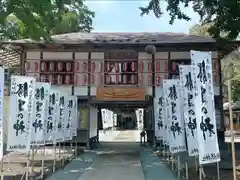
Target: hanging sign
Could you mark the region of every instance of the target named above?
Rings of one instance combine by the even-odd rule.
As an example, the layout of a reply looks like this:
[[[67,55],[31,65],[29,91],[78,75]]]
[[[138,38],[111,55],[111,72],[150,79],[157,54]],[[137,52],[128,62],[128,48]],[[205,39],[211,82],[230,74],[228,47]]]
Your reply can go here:
[[[4,108],[3,110],[4,106],[4,68],[1,68],[0,66],[0,159],[4,158],[3,157],[3,142],[4,130],[3,125],[4,127],[4,118],[3,116],[4,112]]]
[[[155,114],[155,135],[157,140],[163,140],[164,136],[164,112],[163,97],[164,99],[163,94],[163,89],[161,88],[156,88],[156,96],[154,105],[155,107],[154,106]]]
[[[182,89],[182,96],[183,116],[185,124],[186,136],[187,137],[188,151],[189,156],[194,156],[198,155],[198,151],[197,134],[197,126],[195,108],[195,102],[194,104],[195,99],[193,89],[193,85],[192,66],[190,65],[179,65],[180,80]]]
[[[34,98],[35,84],[35,78],[31,77],[19,76],[12,76],[11,78],[10,103],[10,115],[8,123],[8,127],[7,150],[10,151],[27,152],[30,150],[32,123],[32,119],[36,117],[33,116],[33,111],[35,96]]]
[[[71,129],[72,137],[76,137],[77,135],[77,130],[80,123],[78,123],[78,116],[79,118],[78,113],[78,98],[76,96],[72,96],[74,97],[73,100],[73,111],[72,109],[73,113],[71,125]]]
[[[190,51],[191,58],[193,77],[194,81],[195,101],[196,111],[197,133],[198,144],[199,154],[199,164],[205,164],[212,163],[220,161],[220,155],[218,141],[216,125],[215,109],[214,98],[213,79],[212,74],[212,67],[211,52]]]
[[[56,124],[56,122],[58,118],[56,111],[57,113],[58,106],[59,92],[53,89],[50,89],[49,97],[49,101],[47,109],[46,125],[44,126],[46,127],[44,133],[45,144],[51,144],[56,143],[56,135],[55,135],[57,131]]]
[[[49,98],[50,84],[48,83],[44,83],[36,82],[35,96],[34,113],[32,125],[32,140],[31,144],[34,145],[43,145],[45,144],[44,139],[44,132],[46,129],[46,123],[45,121],[47,117],[47,110]]]
[[[57,122],[56,127],[56,142],[60,142],[64,141],[65,135],[66,137],[65,130],[66,113],[65,105],[67,104],[66,97],[63,93],[60,93],[58,101],[59,105],[57,111],[57,116],[58,118],[56,124]]]
[[[164,80],[163,82],[167,92],[163,92],[167,95],[167,102],[170,107],[169,115],[167,119],[168,119],[169,127],[168,127],[170,132],[169,134],[169,138],[170,152],[172,153],[176,153],[186,151],[185,136],[184,121],[182,117],[181,97],[180,91],[181,89],[180,80],[174,79],[170,79],[172,80]]]

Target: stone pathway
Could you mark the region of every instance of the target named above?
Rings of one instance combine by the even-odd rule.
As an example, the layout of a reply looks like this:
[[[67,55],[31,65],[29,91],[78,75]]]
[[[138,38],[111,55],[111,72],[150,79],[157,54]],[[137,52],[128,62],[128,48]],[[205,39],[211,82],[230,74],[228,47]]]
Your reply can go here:
[[[157,156],[153,154],[151,149],[147,147],[141,147],[136,141],[136,137],[135,132],[127,131],[121,131],[114,139],[111,143],[109,142],[101,143],[96,150],[86,151],[79,157],[74,160],[67,165],[63,170],[60,170],[46,180],[94,180],[96,179],[101,180],[175,180],[174,176],[171,172],[165,165]]]

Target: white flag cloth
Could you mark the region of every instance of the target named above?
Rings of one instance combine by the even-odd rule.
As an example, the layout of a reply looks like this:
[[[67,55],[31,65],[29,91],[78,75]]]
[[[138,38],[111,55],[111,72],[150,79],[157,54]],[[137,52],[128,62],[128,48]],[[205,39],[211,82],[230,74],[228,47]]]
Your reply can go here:
[[[155,118],[155,135],[158,141],[159,140],[163,140],[164,138],[164,108],[163,101],[164,103],[163,98],[164,100],[163,94],[163,90],[161,86],[160,88],[156,88],[156,97],[154,102]]]
[[[58,106],[59,104],[57,111],[58,116],[57,120],[56,129],[56,142],[62,142],[64,141],[66,136],[65,132],[65,128],[66,118],[67,120],[66,115],[66,111],[65,107],[67,102],[66,99],[66,95],[62,93],[60,93],[58,101]]]
[[[74,110],[75,109],[74,106],[75,108],[74,104],[76,103],[75,101],[76,97],[74,96],[69,96],[67,97],[66,112],[66,116],[67,120],[65,124],[65,140],[72,140],[72,124],[74,116],[74,112],[75,114]]]
[[[189,156],[194,156],[198,155],[198,151],[197,134],[196,118],[195,107],[195,95],[193,87],[193,85],[192,66],[190,65],[179,65],[180,83],[181,81],[182,91],[182,102],[184,114],[183,115],[185,123],[186,137],[187,135],[188,152]]]
[[[57,111],[58,107],[59,91],[55,90],[51,88],[50,90],[49,101],[47,113],[46,125],[46,129],[44,133],[45,133],[44,137],[45,141],[45,144],[51,144],[56,143],[57,123],[58,116]]]
[[[31,144],[34,145],[44,145],[45,141],[44,137],[46,128],[46,123],[48,106],[50,89],[50,85],[51,84],[47,83],[36,82],[35,94],[34,113],[32,127],[32,140]]]
[[[165,85],[165,89],[164,94],[167,95],[166,102],[166,103],[169,108],[169,112],[167,120],[168,120],[169,126],[169,138],[170,152],[172,153],[176,153],[186,151],[185,134],[184,121],[182,117],[181,96],[180,91],[181,89],[180,80],[174,79],[170,79],[172,80],[164,80],[163,83],[164,87]]]
[[[4,141],[3,143],[4,129],[4,120],[3,116],[4,112],[4,84],[5,80],[4,75],[4,68],[1,68],[0,66],[0,159],[2,159],[3,155],[3,145]],[[5,108],[7,108],[6,106]]]
[[[10,115],[8,125],[7,151],[15,151],[27,153],[30,149],[32,124],[33,115],[33,111],[35,96],[34,98],[35,85],[36,81],[35,78],[31,77],[19,76],[12,76],[11,79],[10,102]]]
[[[190,51],[193,74],[194,82],[195,99],[196,113],[197,130],[197,134],[199,154],[199,164],[205,164],[212,163],[220,161],[220,154],[219,150],[217,133],[216,124],[215,110],[214,97],[213,80],[212,75],[212,65],[211,52]]]
[[[78,99],[75,95],[73,101],[74,102],[73,107],[72,123],[72,127],[71,125],[72,129],[71,127],[72,135],[73,137],[77,136],[77,130],[79,126],[78,115]]]

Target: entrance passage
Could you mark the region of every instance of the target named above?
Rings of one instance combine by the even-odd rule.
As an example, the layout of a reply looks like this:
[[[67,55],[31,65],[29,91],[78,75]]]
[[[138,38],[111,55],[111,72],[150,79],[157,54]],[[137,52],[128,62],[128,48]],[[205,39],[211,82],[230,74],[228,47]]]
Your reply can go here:
[[[129,116],[121,118],[120,117],[117,121],[117,126],[116,128],[120,130],[133,130],[137,129],[137,119],[133,117]]]

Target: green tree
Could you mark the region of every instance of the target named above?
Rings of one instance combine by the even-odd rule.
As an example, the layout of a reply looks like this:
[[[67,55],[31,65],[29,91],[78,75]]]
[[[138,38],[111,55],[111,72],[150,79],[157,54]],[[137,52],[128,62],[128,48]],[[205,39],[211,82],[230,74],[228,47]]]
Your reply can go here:
[[[8,39],[31,38],[38,41],[41,37],[45,40],[50,41],[50,35],[55,34],[65,33],[72,32],[89,32],[93,29],[92,26],[92,20],[94,17],[94,12],[90,11],[86,5],[85,5],[83,0],[51,0],[53,1],[45,0],[38,1],[32,0],[0,0],[0,36],[4,39]]]
[[[201,19],[201,23],[204,24],[213,23],[208,30],[209,34],[214,38],[218,40],[222,40],[221,33],[223,32],[227,34],[223,39],[231,40],[235,39],[238,35],[240,31],[240,9],[239,0],[197,0],[199,1],[193,0],[163,0],[168,3],[167,9],[166,9],[170,16],[170,24],[172,24],[175,19],[183,19],[188,21],[191,19],[186,13],[181,10],[180,6],[182,3],[186,7],[193,5],[193,10],[199,14]],[[149,14],[150,11],[153,11],[156,17],[160,18],[162,14],[161,4],[162,0],[149,0],[151,1],[147,7],[140,7],[141,15]]]

